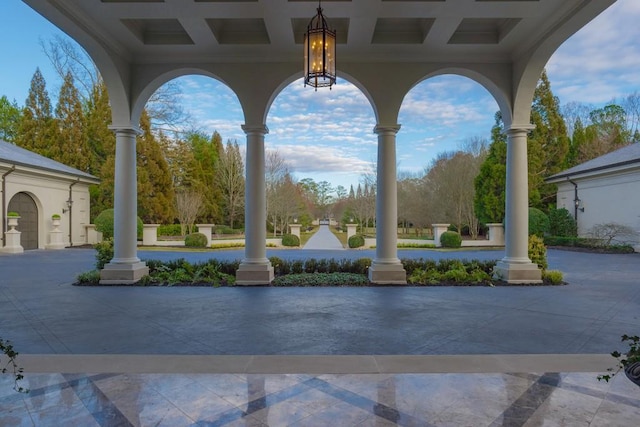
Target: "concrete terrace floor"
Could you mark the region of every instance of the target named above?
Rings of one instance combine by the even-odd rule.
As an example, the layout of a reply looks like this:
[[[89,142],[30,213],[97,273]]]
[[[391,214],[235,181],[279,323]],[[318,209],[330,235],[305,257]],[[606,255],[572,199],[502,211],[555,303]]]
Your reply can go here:
[[[562,270],[569,285],[557,287],[495,287],[246,288],[72,287],[76,274],[92,269],[94,253],[90,248],[55,251],[29,251],[22,255],[0,255],[0,336],[13,342],[27,373],[28,396],[12,392],[10,376],[0,376],[0,425],[174,425],[290,425],[313,426],[336,425],[472,425],[604,425],[635,426],[640,418],[640,390],[619,374],[611,384],[598,383],[594,378],[615,362],[607,353],[620,347],[620,334],[637,334],[640,327],[640,254],[608,255],[549,250],[549,268]],[[139,251],[142,259],[242,259],[243,250],[207,252]],[[346,258],[373,257],[374,251],[269,250],[267,255],[285,258]],[[399,250],[400,258],[455,258],[500,259],[504,252],[492,250],[452,252]]]

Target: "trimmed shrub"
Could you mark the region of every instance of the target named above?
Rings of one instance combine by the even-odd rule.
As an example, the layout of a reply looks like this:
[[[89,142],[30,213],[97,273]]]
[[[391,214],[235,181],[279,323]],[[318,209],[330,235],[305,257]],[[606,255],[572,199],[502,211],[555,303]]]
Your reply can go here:
[[[549,219],[547,215],[542,211],[536,208],[529,208],[529,235],[534,235],[542,237],[549,232]]]
[[[539,268],[544,272],[548,266],[547,261],[547,257],[546,248],[544,242],[542,238],[535,235],[530,235],[528,242],[528,255],[532,262],[538,265]]]
[[[559,285],[563,283],[563,274],[561,271],[557,270],[546,270],[542,272],[542,278],[544,282],[553,285]]]
[[[442,247],[449,248],[457,248],[461,247],[462,240],[461,236],[458,232],[452,231],[447,231],[441,234],[440,241]]]
[[[282,245],[288,247],[296,247],[300,246],[300,240],[297,235],[289,234],[284,234],[282,237]]]
[[[360,234],[355,234],[348,239],[348,244],[349,248],[356,248],[364,246],[365,242],[364,236]]]
[[[576,221],[566,208],[562,208],[560,209],[552,209],[549,213],[549,232],[552,236],[569,237],[575,237],[577,234],[577,230]]]
[[[96,269],[99,270],[103,269],[106,264],[110,262],[114,255],[113,242],[113,238],[108,238],[94,245],[94,247],[96,250]]]
[[[272,283],[273,286],[293,286],[297,287],[304,286],[308,287],[315,286],[366,286],[371,284],[366,276],[360,274],[346,273],[324,273],[306,274],[302,274],[291,274],[289,275],[276,277]]]
[[[104,239],[113,238],[114,236],[114,209],[107,209],[103,211],[94,219],[94,223],[97,231],[102,233]],[[143,223],[140,217],[137,217],[137,239],[141,239],[143,232]]]
[[[202,248],[207,247],[207,238],[204,234],[200,233],[194,233],[187,235],[185,238],[185,246],[190,247],[197,247]]]

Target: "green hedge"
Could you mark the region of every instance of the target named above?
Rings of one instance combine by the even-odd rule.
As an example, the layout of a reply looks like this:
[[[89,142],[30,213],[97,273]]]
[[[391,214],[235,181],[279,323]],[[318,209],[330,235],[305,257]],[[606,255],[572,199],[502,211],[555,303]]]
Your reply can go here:
[[[571,247],[589,249],[610,253],[635,253],[634,248],[630,245],[604,245],[601,240],[592,238],[557,236],[546,236],[544,239],[544,244],[548,246]]]
[[[440,241],[442,247],[449,248],[460,248],[462,241],[461,235],[457,232],[453,231],[447,231],[441,234]]]
[[[349,248],[356,248],[364,246],[365,242],[365,239],[363,235],[359,234],[355,234],[348,239],[348,244]]]
[[[207,247],[207,238],[204,234],[200,233],[194,233],[187,235],[185,238],[185,246],[190,247],[197,247],[202,248]]]
[[[289,234],[284,234],[282,237],[282,245],[288,247],[299,247],[300,245],[300,240],[297,235]]]
[[[103,211],[94,219],[94,223],[97,231],[102,233],[104,239],[113,238],[114,236],[114,209],[107,209]],[[143,223],[139,216],[137,218],[137,239],[142,239],[143,229]]]

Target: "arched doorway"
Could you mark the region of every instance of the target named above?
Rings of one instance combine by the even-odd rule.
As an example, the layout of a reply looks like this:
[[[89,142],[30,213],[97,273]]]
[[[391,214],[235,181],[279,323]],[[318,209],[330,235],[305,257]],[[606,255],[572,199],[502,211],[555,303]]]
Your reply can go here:
[[[25,250],[38,249],[38,210],[35,201],[27,193],[21,192],[13,196],[9,203],[8,208],[8,212],[16,212],[20,214],[19,226],[15,229],[21,232],[21,245]]]

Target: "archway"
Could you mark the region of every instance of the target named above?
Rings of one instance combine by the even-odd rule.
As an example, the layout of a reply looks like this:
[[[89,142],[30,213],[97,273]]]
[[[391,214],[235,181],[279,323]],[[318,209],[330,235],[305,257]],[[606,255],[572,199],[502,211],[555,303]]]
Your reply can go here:
[[[478,235],[478,221],[474,206],[474,181],[488,152],[492,127],[495,123],[495,112],[499,110],[497,102],[486,88],[471,78],[455,74],[444,74],[423,80],[412,88],[405,96],[399,114],[399,122],[403,126],[398,134],[399,183],[398,188],[399,220],[406,233],[420,234],[434,223],[446,223],[455,225],[464,234],[474,238]]]
[[[13,196],[10,201],[8,207],[8,212],[16,212],[20,215],[19,226],[15,229],[21,232],[21,246],[26,250],[38,249],[38,211],[36,203],[31,196],[24,192],[20,192]]]
[[[331,90],[323,89],[316,91],[310,87],[305,87],[301,78],[286,85],[274,98],[268,112],[266,121],[270,132],[265,136],[267,181],[267,207],[270,224],[278,220],[286,230],[286,221],[294,218],[280,218],[270,207],[272,199],[278,196],[271,191],[278,177],[270,163],[275,153],[284,161],[286,172],[296,178],[307,206],[311,206],[308,215],[314,220],[327,218],[340,222],[350,217],[357,221],[360,215],[350,211],[348,200],[352,189],[354,196],[358,195],[358,186],[363,187],[365,183],[371,188],[371,211],[368,216],[372,223],[375,210],[375,170],[377,137],[372,131],[376,124],[375,114],[371,103],[361,89],[343,78]],[[305,226],[309,218],[297,216]]]

